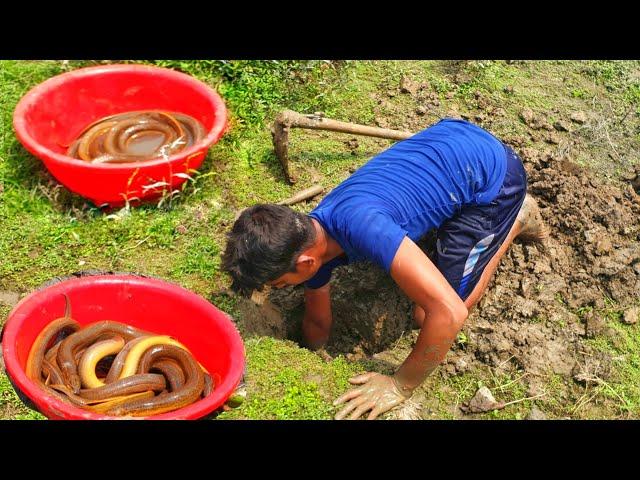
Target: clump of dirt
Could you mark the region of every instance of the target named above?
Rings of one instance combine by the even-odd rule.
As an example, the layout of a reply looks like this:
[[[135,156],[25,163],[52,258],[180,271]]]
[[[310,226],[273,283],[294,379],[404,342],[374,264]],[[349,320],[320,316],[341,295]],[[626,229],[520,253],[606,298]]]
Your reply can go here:
[[[18,302],[20,298],[20,294],[16,292],[5,290],[0,289],[0,304],[4,304],[10,307],[15,306]]]

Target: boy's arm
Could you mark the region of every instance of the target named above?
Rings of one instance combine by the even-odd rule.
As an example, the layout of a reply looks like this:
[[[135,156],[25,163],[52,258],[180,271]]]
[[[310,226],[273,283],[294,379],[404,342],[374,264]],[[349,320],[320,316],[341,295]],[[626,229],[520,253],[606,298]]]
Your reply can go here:
[[[304,339],[306,346],[312,350],[316,350],[323,347],[328,340],[332,323],[332,317],[330,295],[330,282],[321,287],[316,289],[305,288],[304,292],[305,302],[305,311],[302,324],[302,330]]]
[[[402,290],[427,313],[417,341],[412,351],[393,377],[402,392],[409,395],[441,363],[468,315],[468,311],[464,303],[437,268],[415,243],[406,236],[392,262],[391,275]]]
[[[350,418],[357,418],[367,411],[372,410],[368,418],[374,418],[410,397],[412,393],[437,366],[444,358],[468,314],[464,303],[435,266],[413,241],[406,237],[402,240],[391,265],[391,275],[402,290],[427,313],[415,347],[396,373],[391,377],[370,372],[353,378],[350,383],[363,385],[351,390],[335,401],[335,405],[348,401],[346,405],[336,416],[339,420],[353,411]]]

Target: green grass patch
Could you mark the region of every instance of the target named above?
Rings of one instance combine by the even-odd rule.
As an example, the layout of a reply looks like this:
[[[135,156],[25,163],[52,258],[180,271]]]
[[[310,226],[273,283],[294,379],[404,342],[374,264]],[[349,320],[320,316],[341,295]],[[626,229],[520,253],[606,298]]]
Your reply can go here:
[[[599,385],[600,393],[613,402],[619,413],[632,415],[636,418],[640,411],[640,325],[625,325],[616,320],[608,321],[608,326],[615,331],[616,335],[607,337],[598,337],[587,342],[597,349],[611,355],[614,366],[614,371],[611,379]]]
[[[8,418],[16,420],[46,420],[46,417],[39,413],[29,408],[20,400],[12,386],[7,376],[4,372],[0,372],[0,419],[7,419]]]
[[[247,398],[241,406],[231,411],[222,413],[218,418],[273,419],[331,419],[337,410],[331,403],[349,387],[348,378],[359,372],[356,366],[339,357],[328,364],[316,354],[300,347],[289,341],[282,341],[267,337],[246,340],[247,358]]]

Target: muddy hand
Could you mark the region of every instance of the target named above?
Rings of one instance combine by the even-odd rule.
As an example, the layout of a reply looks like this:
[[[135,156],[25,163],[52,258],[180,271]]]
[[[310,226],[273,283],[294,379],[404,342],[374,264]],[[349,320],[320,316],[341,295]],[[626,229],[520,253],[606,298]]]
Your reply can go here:
[[[346,402],[345,406],[335,417],[336,420],[341,420],[351,413],[349,419],[353,420],[357,419],[366,412],[370,411],[367,419],[371,420],[403,402],[408,398],[401,393],[393,378],[388,376],[372,372],[370,372],[348,379],[351,384],[363,385],[361,387],[352,389],[334,401],[334,407]]]

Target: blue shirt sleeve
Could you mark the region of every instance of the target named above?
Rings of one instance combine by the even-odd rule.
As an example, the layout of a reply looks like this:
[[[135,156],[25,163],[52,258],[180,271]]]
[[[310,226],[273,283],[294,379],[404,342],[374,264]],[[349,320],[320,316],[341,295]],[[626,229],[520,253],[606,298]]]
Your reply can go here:
[[[322,266],[314,276],[303,285],[308,288],[313,289],[317,289],[327,284],[330,280],[332,275],[332,271],[338,266],[347,264],[349,262],[345,256],[340,256],[331,260]]]

